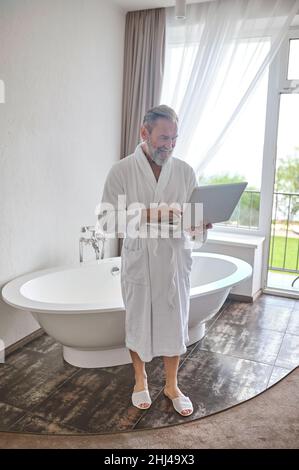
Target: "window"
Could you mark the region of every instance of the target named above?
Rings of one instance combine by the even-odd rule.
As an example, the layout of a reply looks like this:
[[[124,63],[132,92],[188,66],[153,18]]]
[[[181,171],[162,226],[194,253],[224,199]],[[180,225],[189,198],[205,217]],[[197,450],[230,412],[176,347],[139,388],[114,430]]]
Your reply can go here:
[[[288,70],[287,79],[290,80],[299,80],[299,39],[292,39],[290,40],[289,49],[289,57]]]

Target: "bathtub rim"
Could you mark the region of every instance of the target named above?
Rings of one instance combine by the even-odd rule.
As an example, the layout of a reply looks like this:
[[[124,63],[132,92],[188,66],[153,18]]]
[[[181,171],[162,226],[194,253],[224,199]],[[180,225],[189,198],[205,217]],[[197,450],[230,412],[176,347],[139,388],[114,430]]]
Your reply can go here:
[[[99,264],[111,262],[112,260],[120,262],[121,256],[105,258],[102,260],[94,260],[82,263],[77,263],[40,270],[28,273],[20,276],[6,283],[3,287],[1,292],[3,300],[9,305],[18,309],[40,313],[67,314],[79,314],[85,312],[94,313],[107,312],[118,312],[126,310],[124,305],[111,308],[99,307],[98,302],[97,304],[91,303],[77,304],[63,303],[43,302],[32,300],[21,294],[20,289],[24,283],[45,275],[66,270],[81,269]],[[231,263],[237,266],[236,270],[231,274],[222,279],[199,286],[191,287],[190,292],[190,299],[217,292],[223,290],[249,278],[252,274],[252,268],[250,264],[238,258],[227,255],[218,254],[218,253],[201,252],[193,251],[191,257],[201,257],[222,259]]]

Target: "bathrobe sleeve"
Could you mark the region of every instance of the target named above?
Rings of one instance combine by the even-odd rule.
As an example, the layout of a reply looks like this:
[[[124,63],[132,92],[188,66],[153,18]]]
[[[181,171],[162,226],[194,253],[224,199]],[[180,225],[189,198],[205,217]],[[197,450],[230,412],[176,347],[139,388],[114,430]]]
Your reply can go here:
[[[193,168],[190,165],[190,171],[188,184],[187,197],[187,201],[189,201],[192,193],[194,189],[198,186],[196,175]],[[204,226],[203,231],[202,238],[201,242],[202,244],[206,242],[207,238],[207,230]]]
[[[187,197],[187,201],[189,201],[192,193],[194,189],[198,186],[196,175],[192,167],[190,165],[190,171],[188,180]]]
[[[96,207],[95,212],[97,219],[95,226],[96,235],[112,238],[117,237],[122,238],[126,235],[129,224],[132,229],[133,226],[137,233],[140,228],[143,221],[141,215],[142,207],[138,203],[127,208],[126,197],[123,181],[123,176],[121,173],[121,169],[119,164],[114,164],[110,170],[106,179],[102,196],[101,201]],[[125,171],[125,167],[123,167],[123,171]]]

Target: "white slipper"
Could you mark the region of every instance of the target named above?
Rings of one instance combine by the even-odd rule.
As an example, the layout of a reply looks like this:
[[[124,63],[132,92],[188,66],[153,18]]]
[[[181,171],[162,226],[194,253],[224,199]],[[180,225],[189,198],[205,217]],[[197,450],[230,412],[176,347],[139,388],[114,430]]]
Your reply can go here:
[[[140,409],[148,409],[150,406],[152,402],[149,393],[148,389],[137,392],[133,392],[132,397],[132,402],[134,406]],[[148,403],[150,405],[147,407],[141,407],[140,405],[144,403]]]
[[[187,417],[185,416],[190,416],[193,412],[193,407],[192,403],[189,397],[185,396],[180,396],[173,399],[171,399],[164,391],[164,395],[172,401],[174,409],[182,416]],[[188,409],[192,410],[190,413],[183,414],[182,411]]]

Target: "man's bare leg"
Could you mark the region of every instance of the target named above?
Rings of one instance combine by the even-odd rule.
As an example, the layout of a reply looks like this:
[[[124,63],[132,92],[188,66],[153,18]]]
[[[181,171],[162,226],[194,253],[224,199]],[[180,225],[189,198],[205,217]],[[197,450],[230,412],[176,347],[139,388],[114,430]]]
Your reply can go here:
[[[139,356],[136,352],[129,349],[129,350],[132,360],[135,373],[135,381],[134,392],[138,392],[144,390],[148,388],[147,380],[147,376],[145,368],[145,363],[141,360]],[[144,408],[147,408],[151,405],[147,403],[143,403],[139,405]]]
[[[184,395],[178,387],[177,378],[178,369],[180,356],[171,356],[173,357],[163,356],[165,369],[166,383],[164,389],[167,396],[171,399]],[[193,411],[190,409],[186,409],[181,412],[187,415]]]

